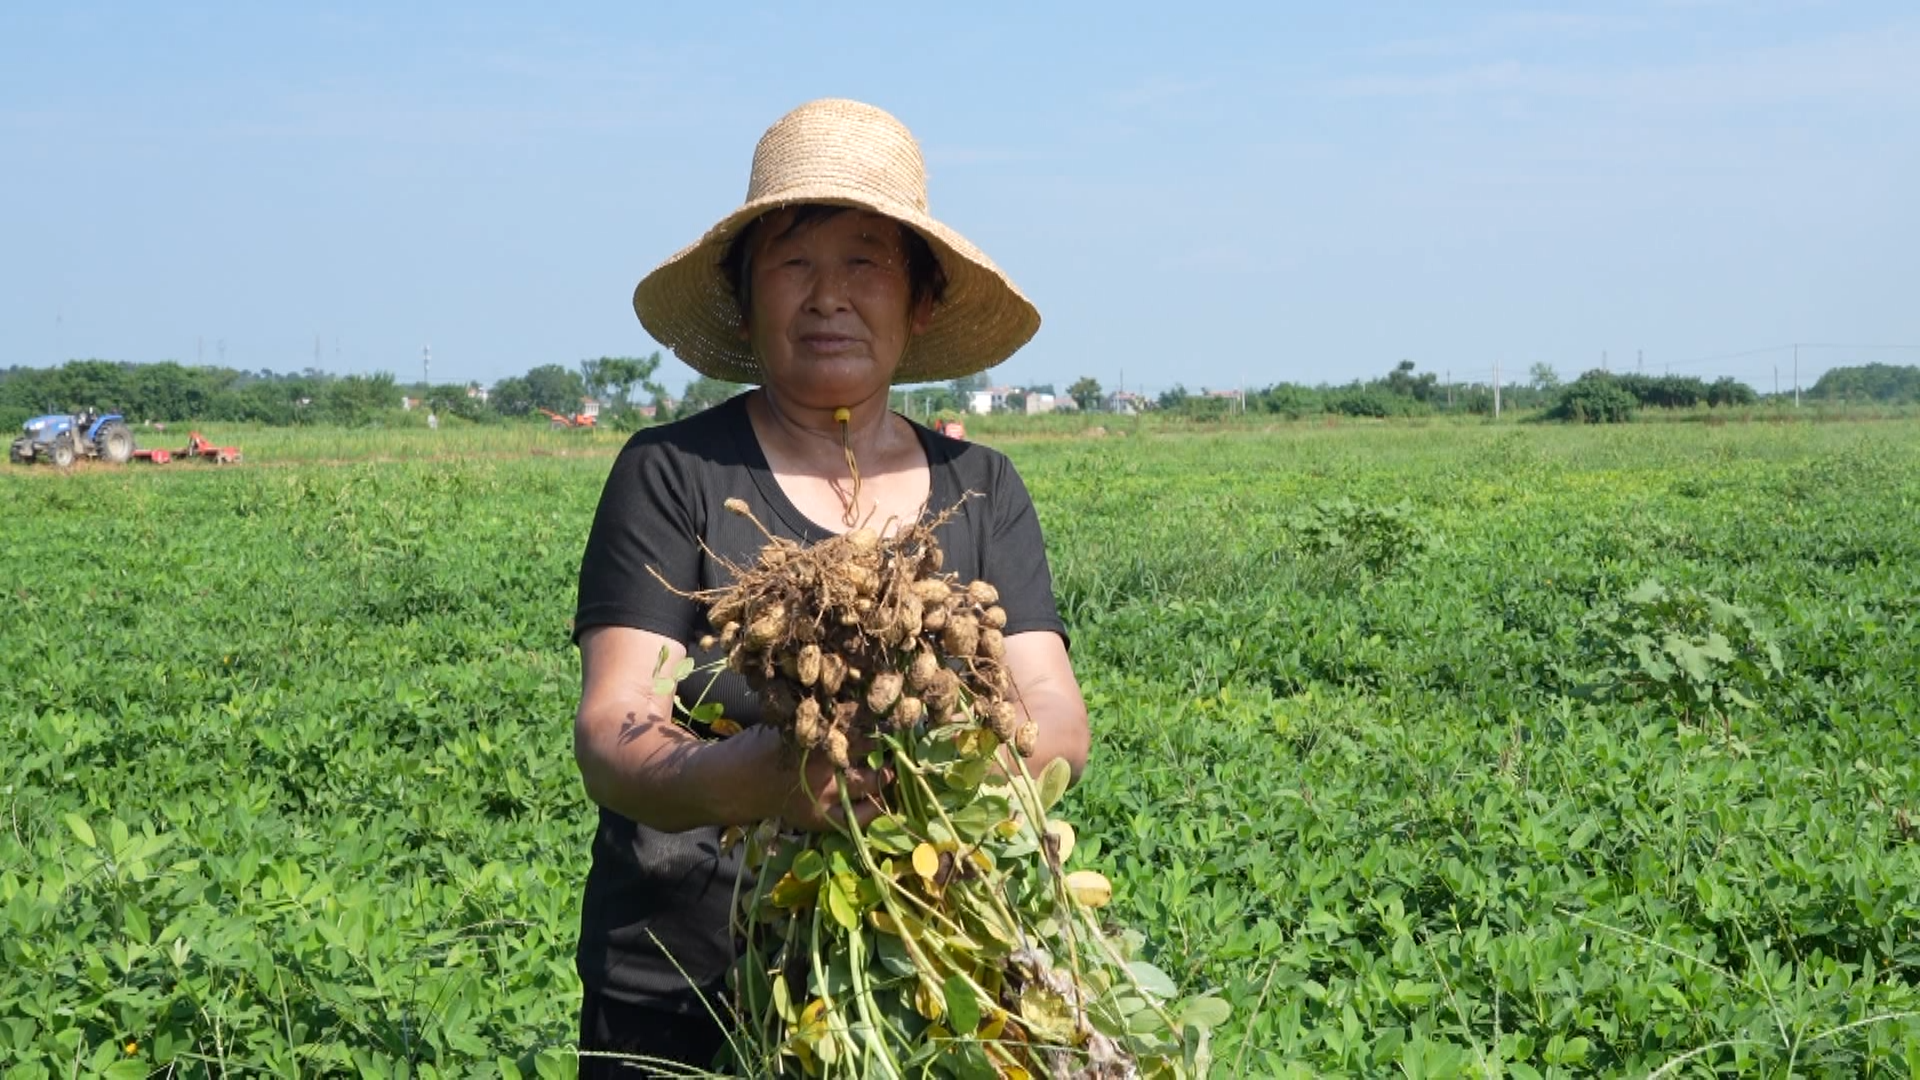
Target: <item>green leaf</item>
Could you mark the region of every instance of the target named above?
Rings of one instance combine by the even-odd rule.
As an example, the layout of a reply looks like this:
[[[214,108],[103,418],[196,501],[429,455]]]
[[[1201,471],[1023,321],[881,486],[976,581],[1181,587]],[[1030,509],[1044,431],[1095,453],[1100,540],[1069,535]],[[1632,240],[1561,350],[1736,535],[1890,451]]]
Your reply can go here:
[[[97,841],[94,831],[84,818],[75,813],[66,813],[62,817],[69,829],[80,843],[89,848],[97,848]]]
[[[1573,851],[1583,850],[1599,832],[1601,827],[1601,819],[1597,817],[1586,817],[1567,840],[1567,847]]]
[[[818,879],[827,872],[826,861],[816,849],[805,849],[793,861],[790,872],[800,881],[810,882]]]
[[[851,875],[842,875],[832,878],[825,890],[826,908],[831,918],[844,929],[850,932],[857,932],[859,928],[859,916],[855,899],[856,883]]]
[[[1656,579],[1648,579],[1626,595],[1626,601],[1637,606],[1642,606],[1654,603],[1662,599],[1667,595],[1664,587]]]
[[[1136,960],[1129,962],[1127,966],[1135,982],[1142,991],[1162,1000],[1170,1000],[1178,994],[1178,987],[1168,975],[1159,968],[1148,962]]]
[[[1202,995],[1187,1000],[1181,1006],[1176,1016],[1176,1023],[1182,1028],[1196,1028],[1203,1031],[1212,1030],[1223,1024],[1231,1017],[1232,1007],[1223,999],[1210,995]]]
[[[1396,1004],[1416,1006],[1421,1006],[1431,1003],[1438,995],[1441,989],[1440,984],[1429,982],[1417,982],[1401,978],[1395,982],[1391,990],[1391,998]]]
[[[979,1002],[967,980],[958,972],[947,976],[942,987],[946,1005],[950,1029],[957,1034],[967,1034],[978,1030],[981,1019]]]
[[[798,1023],[798,1012],[793,1006],[789,989],[783,973],[775,972],[772,978],[771,998],[776,1013],[785,1024],[794,1025]]]

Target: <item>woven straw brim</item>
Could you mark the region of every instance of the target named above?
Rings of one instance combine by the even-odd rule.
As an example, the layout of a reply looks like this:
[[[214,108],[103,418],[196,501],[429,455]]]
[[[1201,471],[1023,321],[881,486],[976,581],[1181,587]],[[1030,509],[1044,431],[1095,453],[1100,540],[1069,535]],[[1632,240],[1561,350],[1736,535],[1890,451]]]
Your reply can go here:
[[[892,379],[897,384],[946,381],[983,371],[1005,360],[1034,336],[1041,322],[1037,309],[990,259],[959,234],[911,206],[849,195],[846,186],[810,190],[787,188],[777,196],[748,202],[725,218],[697,242],[675,254],[641,280],[634,293],[633,306],[647,333],[700,374],[736,383],[760,383],[763,372],[739,332],[740,312],[720,264],[728,246],[738,233],[762,215],[785,206],[806,203],[840,205],[874,212],[904,223],[928,242],[948,278],[945,293],[926,330],[911,340]]]

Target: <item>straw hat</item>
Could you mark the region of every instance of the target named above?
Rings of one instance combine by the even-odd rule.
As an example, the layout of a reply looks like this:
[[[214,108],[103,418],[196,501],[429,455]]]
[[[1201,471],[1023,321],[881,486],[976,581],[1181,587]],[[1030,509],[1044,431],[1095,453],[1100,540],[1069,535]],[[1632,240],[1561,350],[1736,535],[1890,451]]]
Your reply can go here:
[[[945,294],[925,331],[911,339],[893,379],[897,383],[942,381],[982,371],[1006,359],[1032,337],[1041,323],[1036,308],[986,255],[928,213],[924,164],[917,144],[903,124],[882,109],[849,100],[824,99],[797,108],[770,127],[755,149],[746,201],[693,244],[668,259],[638,283],[632,304],[647,332],[700,374],[733,382],[758,383],[762,377],[758,363],[737,331],[741,315],[720,263],[731,240],[761,215],[792,203],[823,203],[858,208],[891,217],[912,228],[929,243],[948,279]]]

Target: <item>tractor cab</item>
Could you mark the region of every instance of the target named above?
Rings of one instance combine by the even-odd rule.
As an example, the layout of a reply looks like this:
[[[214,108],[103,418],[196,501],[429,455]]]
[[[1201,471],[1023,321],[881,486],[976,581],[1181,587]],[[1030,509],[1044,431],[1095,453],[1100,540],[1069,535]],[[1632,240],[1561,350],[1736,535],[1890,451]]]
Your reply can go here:
[[[22,434],[11,443],[9,461],[20,464],[43,461],[65,468],[81,457],[96,458],[118,464],[130,460],[135,450],[134,436],[119,414],[110,413],[103,415],[92,409],[86,409],[77,414],[48,414],[32,418],[23,423]]]

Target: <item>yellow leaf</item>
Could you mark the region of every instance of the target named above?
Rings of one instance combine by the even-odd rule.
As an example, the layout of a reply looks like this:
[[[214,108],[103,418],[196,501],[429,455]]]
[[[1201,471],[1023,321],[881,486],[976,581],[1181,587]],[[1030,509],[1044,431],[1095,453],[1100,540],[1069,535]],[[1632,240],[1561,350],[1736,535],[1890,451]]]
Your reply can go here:
[[[932,985],[923,978],[916,983],[914,994],[914,1008],[923,1017],[929,1020],[938,1020],[944,1015],[944,1001],[939,988]]]
[[[1044,809],[1051,810],[1071,784],[1071,771],[1064,758],[1055,758],[1049,762],[1037,779],[1039,800]]]
[[[768,899],[775,907],[796,909],[810,906],[817,894],[819,881],[803,881],[789,872],[776,883],[770,892]]]
[[[868,911],[868,922],[878,931],[895,936],[900,936],[899,926],[890,913],[880,908],[876,908]]]
[[[1056,849],[1054,853],[1059,863],[1064,864],[1069,858],[1075,846],[1076,834],[1071,824],[1063,820],[1049,820],[1046,826],[1047,834],[1053,838]]]
[[[1067,875],[1065,883],[1070,894],[1083,906],[1096,909],[1106,906],[1112,899],[1112,885],[1102,874],[1091,870],[1080,870]]]
[[[922,842],[914,850],[911,857],[915,871],[923,878],[932,881],[939,872],[939,857],[938,852],[931,843]]]
[[[720,717],[713,720],[709,726],[711,731],[716,735],[723,738],[739,734],[743,729],[741,725],[734,720],[724,717]]]

